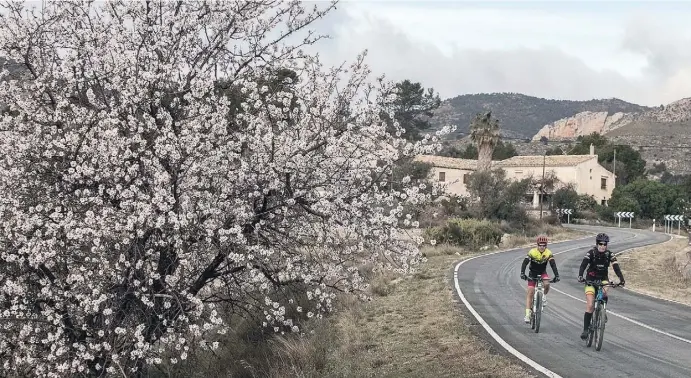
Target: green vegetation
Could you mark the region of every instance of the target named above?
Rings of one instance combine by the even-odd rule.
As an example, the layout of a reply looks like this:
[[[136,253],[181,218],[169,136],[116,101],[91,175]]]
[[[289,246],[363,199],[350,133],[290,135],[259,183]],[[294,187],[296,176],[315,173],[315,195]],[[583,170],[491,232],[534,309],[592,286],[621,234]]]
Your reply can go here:
[[[519,181],[514,181],[506,179],[506,172],[502,169],[495,169],[495,170],[483,172],[475,172],[469,175],[467,187],[471,197],[476,199],[470,206],[473,216],[479,219],[488,219],[492,220],[513,222],[519,224],[526,223],[527,217],[525,210],[521,204],[521,201],[533,183],[530,179],[526,179]]]
[[[425,236],[426,240],[436,243],[450,244],[456,246],[467,247],[471,249],[478,249],[484,246],[491,245],[498,245],[501,241],[503,232],[497,224],[487,221],[479,221],[472,219],[449,219],[445,225],[438,227],[429,228],[425,230]]]
[[[639,218],[652,219],[658,219],[667,214],[691,216],[691,178],[687,177],[681,184],[667,183],[645,179],[641,178],[627,185],[615,188],[611,199],[609,203],[610,212],[617,211],[634,211]]]
[[[616,149],[616,165],[617,185],[624,185],[645,176],[645,169],[646,161],[641,157],[640,152],[627,145],[615,145],[605,137],[596,132],[586,136],[579,136],[576,141],[577,143],[566,153],[570,155],[583,155],[589,153],[591,143],[597,151],[599,163],[608,170],[614,171],[614,157]]]
[[[446,146],[446,148],[439,152],[438,155],[456,158],[469,159],[478,159],[478,150],[476,146],[472,144],[468,144],[464,150],[462,150],[456,146]],[[512,143],[505,143],[499,139],[494,149],[492,155],[492,160],[496,161],[499,160],[504,160],[518,155],[517,151]]]
[[[552,155],[563,155],[565,154],[563,149],[561,147],[557,146],[554,147],[547,150],[546,150],[545,154],[549,156]]]
[[[414,83],[408,80],[404,80],[396,84],[395,88],[397,97],[393,102],[385,105],[386,111],[394,113],[394,119],[391,119],[388,114],[384,113],[381,115],[387,123],[390,132],[397,133],[393,123],[397,121],[399,125],[406,132],[401,136],[409,140],[418,140],[422,132],[430,128],[431,125],[429,120],[435,110],[440,106],[441,102],[439,95],[431,88],[426,90],[419,82]]]

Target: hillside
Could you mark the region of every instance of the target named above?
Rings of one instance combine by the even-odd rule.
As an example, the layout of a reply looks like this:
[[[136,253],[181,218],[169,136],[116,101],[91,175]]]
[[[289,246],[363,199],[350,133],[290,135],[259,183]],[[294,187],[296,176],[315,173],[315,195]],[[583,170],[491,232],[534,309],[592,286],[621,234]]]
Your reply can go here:
[[[477,112],[491,109],[500,122],[504,139],[513,143],[519,155],[543,154],[546,149],[559,146],[567,149],[578,136],[597,132],[606,136],[615,143],[631,145],[640,151],[650,169],[655,163],[664,162],[671,173],[691,174],[691,98],[679,100],[664,106],[648,107],[633,104],[617,99],[610,99],[583,101],[552,100],[511,93],[464,95],[445,100],[433,119],[435,125],[454,123],[458,126],[457,132],[449,138],[462,147],[470,142],[467,136],[470,120]],[[549,145],[538,143],[543,136],[549,140]]]
[[[691,119],[691,99],[681,99],[665,106],[649,108],[643,111],[621,112],[610,114],[606,112],[592,112],[588,111],[575,114],[545,125],[531,139],[537,141],[544,137],[550,140],[556,140],[573,139],[578,136],[597,132],[604,135],[608,134],[615,135],[627,135],[632,133],[636,135],[647,135],[658,136],[660,131],[665,135],[672,135],[670,127],[676,130],[679,126],[672,126],[676,123],[684,123]],[[682,126],[681,131],[689,130]]]
[[[490,94],[467,94],[444,100],[441,107],[436,111],[432,121],[435,126],[439,126],[450,123],[458,125],[454,138],[467,134],[470,122],[476,113],[489,110],[499,119],[504,135],[519,138],[532,138],[543,126],[584,111],[613,113],[621,112],[626,113],[637,113],[653,109],[616,99],[597,99],[586,101],[556,100],[541,98],[514,93],[494,93]]]
[[[654,163],[665,162],[668,170],[674,173],[691,173],[691,98],[679,100],[664,106],[652,108],[641,112],[618,113],[608,117],[605,113],[582,112],[546,125],[533,136],[532,140],[537,143],[543,136],[554,142],[572,140],[579,136],[597,132],[606,136],[616,143],[631,145],[637,148],[647,163],[647,167],[651,168]],[[528,153],[532,146],[525,145],[523,149]]]
[[[636,121],[604,134],[617,143],[637,146],[649,169],[656,163],[664,162],[668,171],[678,174],[691,174],[691,120],[672,122]]]

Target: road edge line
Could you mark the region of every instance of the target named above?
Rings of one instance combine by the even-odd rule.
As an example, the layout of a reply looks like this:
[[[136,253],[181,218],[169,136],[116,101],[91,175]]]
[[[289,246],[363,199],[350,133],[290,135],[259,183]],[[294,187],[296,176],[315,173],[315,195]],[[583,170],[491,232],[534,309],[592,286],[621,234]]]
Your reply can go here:
[[[640,326],[649,330],[680,341],[691,344],[691,340],[682,337],[643,323],[612,311],[608,310],[608,313],[639,326]],[[626,253],[630,253],[634,249],[655,245],[663,245],[668,243],[675,239],[674,235],[664,234],[669,237],[669,239],[659,243],[654,243],[642,246],[628,248],[614,254],[615,256]],[[635,290],[627,289],[637,294],[671,302],[686,306],[690,305],[663,298],[660,298],[636,291]],[[585,303],[585,300],[579,298],[555,288],[551,289],[555,291],[571,298]],[[647,231],[654,232],[649,230],[645,230],[637,229],[640,231]],[[568,251],[563,251],[555,254],[560,254]],[[607,226],[602,228],[608,228]],[[626,289],[625,285],[623,288]]]
[[[686,343],[691,344],[691,340],[682,337],[668,332],[661,329],[656,328],[636,320],[612,311],[608,309],[606,313],[620,318],[624,320],[652,331]],[[571,298],[585,303],[586,301],[582,299],[557,289],[552,289],[555,291]]]
[[[481,257],[518,250],[526,247],[519,247],[506,250],[493,252],[470,257],[459,261],[455,266],[453,275],[455,288],[460,299],[468,310],[482,326],[489,335],[507,351],[527,365],[551,378],[563,378],[563,377],[541,365],[520,352],[509,344],[495,332],[483,318],[477,312],[465,297],[462,291],[458,280],[459,270],[460,266],[466,262]],[[571,242],[588,239],[593,236],[588,236],[570,240],[565,240],[557,242]]]

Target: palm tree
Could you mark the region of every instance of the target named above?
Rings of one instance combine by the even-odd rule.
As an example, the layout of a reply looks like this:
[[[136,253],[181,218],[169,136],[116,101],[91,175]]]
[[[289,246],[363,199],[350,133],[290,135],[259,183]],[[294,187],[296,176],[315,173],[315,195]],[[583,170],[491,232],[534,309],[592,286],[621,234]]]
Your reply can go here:
[[[492,156],[494,150],[500,138],[499,127],[499,121],[491,115],[491,111],[484,113],[478,113],[472,121],[470,127],[470,134],[471,140],[476,143],[478,151],[478,160],[477,171],[480,172],[489,170],[491,166]]]

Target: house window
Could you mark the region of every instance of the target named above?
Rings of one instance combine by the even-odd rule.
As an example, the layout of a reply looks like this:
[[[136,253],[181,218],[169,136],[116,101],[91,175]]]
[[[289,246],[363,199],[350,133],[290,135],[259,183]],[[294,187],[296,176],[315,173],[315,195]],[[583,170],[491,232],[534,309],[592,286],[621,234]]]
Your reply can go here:
[[[601,180],[601,189],[607,189],[607,179],[606,177],[602,177]]]
[[[605,205],[607,204],[605,199],[602,199],[601,201],[601,205],[603,206],[607,206]]]
[[[463,175],[463,183],[466,184],[468,183],[468,177],[469,177],[467,173]]]
[[[445,180],[445,172],[439,172],[439,180],[440,182],[444,182]]]

